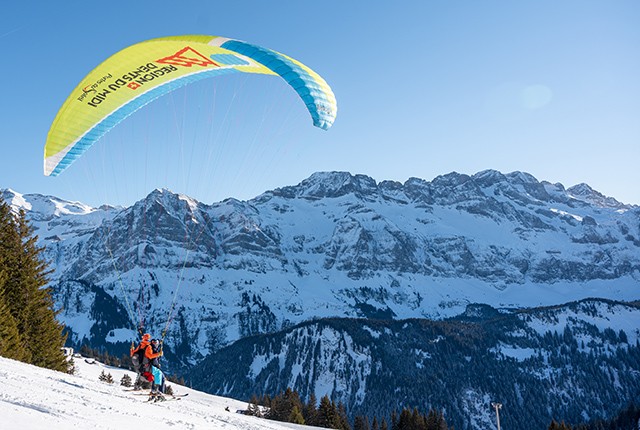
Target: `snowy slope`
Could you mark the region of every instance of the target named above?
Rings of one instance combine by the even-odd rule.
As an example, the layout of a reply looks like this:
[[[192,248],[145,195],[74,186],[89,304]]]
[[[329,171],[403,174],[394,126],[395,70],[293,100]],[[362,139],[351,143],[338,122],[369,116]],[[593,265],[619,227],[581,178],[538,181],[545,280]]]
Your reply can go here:
[[[48,370],[0,357],[0,429],[5,430],[19,429],[24,430],[91,429],[100,430],[134,428],[175,429],[204,429],[247,430],[270,429],[274,430],[295,429],[309,429],[313,427],[276,422],[236,413],[247,408],[246,402],[206,394],[171,383],[175,392],[190,394],[179,401],[168,401],[161,404],[146,403],[146,396],[136,396],[124,391],[118,382],[126,372],[133,378],[134,373],[97,363],[89,364],[81,357],[74,358],[77,370],[74,375]],[[112,386],[97,379],[103,370],[113,376],[115,382]]]

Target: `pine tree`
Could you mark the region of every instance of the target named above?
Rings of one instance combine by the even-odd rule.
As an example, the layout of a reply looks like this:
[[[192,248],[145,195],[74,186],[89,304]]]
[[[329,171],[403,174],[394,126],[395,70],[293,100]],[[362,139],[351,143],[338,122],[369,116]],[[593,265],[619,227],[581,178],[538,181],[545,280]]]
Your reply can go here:
[[[57,313],[54,309],[51,287],[47,287],[48,281],[47,277],[50,273],[47,264],[41,257],[44,248],[36,246],[37,236],[33,236],[33,230],[27,221],[25,212],[21,210],[17,218],[17,225],[22,247],[20,263],[22,279],[22,285],[32,293],[29,299],[27,312],[29,328],[27,332],[27,347],[32,353],[32,364],[42,367],[66,372],[68,368],[67,360],[62,349],[67,336],[63,334],[64,326],[56,320]]]
[[[386,420],[387,419],[383,417],[380,426],[380,430],[389,430],[388,424]]]
[[[413,428],[411,427],[412,421],[412,414],[410,410],[406,408],[403,408],[398,419],[397,428],[397,430],[410,430]]]
[[[321,398],[320,403],[318,410],[318,419],[317,426],[328,428],[338,428],[334,425],[337,421],[337,411],[334,404],[331,401],[327,395],[326,395]]]
[[[287,420],[287,422],[298,424],[305,424],[305,422],[301,411],[298,406],[299,405],[294,405],[291,411]]]
[[[11,314],[9,307],[5,304],[4,293],[4,282],[6,278],[5,272],[0,272],[0,356],[2,356],[20,361],[29,361],[29,356],[28,352],[24,347],[15,320]]]
[[[0,331],[2,335],[0,349],[0,355],[18,359],[22,358],[26,362],[30,362],[31,356],[24,343],[21,333],[22,326],[19,322],[21,311],[25,306],[17,302],[18,296],[13,280],[19,246],[19,239],[13,214],[9,205],[4,202],[0,202]]]
[[[368,420],[365,416],[357,415],[354,420],[354,423],[353,430],[370,430]]]
[[[337,412],[337,420],[333,428],[344,430],[351,430],[351,425],[350,427],[348,416],[347,418],[346,407],[341,401],[336,408]],[[368,426],[368,420],[367,423]],[[335,408],[335,403],[334,406]]]
[[[99,376],[99,380],[106,383],[113,384],[114,382],[113,375],[112,377],[111,373],[105,373],[105,371],[103,369],[101,373]]]
[[[428,413],[425,421],[426,427],[429,430],[439,430],[440,428],[440,419],[439,415],[435,410],[431,409]]]
[[[37,366],[63,371],[68,371],[68,364],[62,348],[66,339],[63,333],[63,327],[57,320],[50,288],[46,286],[48,273],[47,265],[41,257],[43,249],[37,246],[37,236],[33,236],[33,230],[27,221],[25,212],[21,210],[18,215],[14,215],[6,203],[0,201],[0,272],[4,272],[5,279],[3,293],[4,303],[15,322],[23,347],[27,352],[26,361]]]
[[[318,421],[317,399],[314,393],[312,392],[309,397],[308,401],[303,407],[302,413],[306,423],[306,425],[312,426],[316,426]]]
[[[273,398],[271,404],[267,417],[267,418],[278,421],[291,422],[292,413],[296,420],[302,419],[304,423],[304,419],[302,414],[303,406],[297,391],[287,388],[285,392]],[[293,414],[295,408],[297,410],[296,414]],[[296,417],[298,413],[301,417]]]
[[[371,430],[380,430],[379,425],[377,418],[377,417],[374,416],[371,426]]]
[[[120,385],[126,387],[131,387],[132,385],[132,381],[131,377],[127,374],[124,374],[120,381]]]
[[[427,426],[425,419],[419,411],[415,407],[411,415],[410,424],[410,428],[413,430],[425,430],[427,429],[432,430],[432,428]],[[434,425],[433,430],[438,430]]]

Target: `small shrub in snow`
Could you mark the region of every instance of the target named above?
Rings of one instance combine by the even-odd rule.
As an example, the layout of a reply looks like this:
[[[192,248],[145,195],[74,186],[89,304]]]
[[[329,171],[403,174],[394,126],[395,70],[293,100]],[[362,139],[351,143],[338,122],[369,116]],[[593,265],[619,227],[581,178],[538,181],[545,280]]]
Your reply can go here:
[[[99,380],[106,383],[113,384],[114,382],[114,380],[111,374],[110,373],[106,373],[106,375],[104,370],[103,369],[101,373],[99,376]]]
[[[127,374],[124,374],[120,381],[120,385],[126,387],[131,387],[132,385],[132,381],[131,377]]]

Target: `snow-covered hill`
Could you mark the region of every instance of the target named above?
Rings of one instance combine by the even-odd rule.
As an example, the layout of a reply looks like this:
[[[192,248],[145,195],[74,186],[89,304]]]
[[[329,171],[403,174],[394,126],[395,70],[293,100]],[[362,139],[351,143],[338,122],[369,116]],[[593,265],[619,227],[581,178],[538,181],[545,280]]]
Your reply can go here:
[[[248,335],[274,332],[301,322],[323,317],[418,318],[444,319],[463,313],[469,303],[486,303],[501,309],[549,306],[594,297],[631,301],[640,298],[640,207],[623,204],[582,184],[569,188],[539,180],[521,171],[507,174],[489,170],[471,176],[452,173],[427,181],[413,177],[403,184],[340,172],[317,173],[297,185],[269,191],[247,202],[230,199],[210,205],[164,190],[156,190],[130,208],[93,207],[40,195],[23,195],[7,189],[1,193],[5,200],[29,213],[54,271],[52,279],[56,303],[64,309],[59,318],[72,329],[70,339],[77,345],[85,343],[124,352],[135,333],[134,326],[142,320],[149,331],[159,334],[168,323],[167,359],[176,370],[189,368],[209,353]]]
[[[135,377],[132,372],[106,366],[98,362],[90,364],[81,357],[75,357],[76,373],[71,375],[37,367],[0,357],[0,428],[7,430],[17,429],[26,430],[62,430],[77,429],[118,430],[134,428],[175,429],[275,430],[308,429],[313,428],[263,419],[236,413],[247,408],[247,403],[231,399],[206,394],[172,383],[175,393],[188,393],[188,397],[184,397],[179,401],[168,401],[161,403],[148,403],[145,396],[135,396],[129,392],[125,392],[119,382],[125,373]],[[98,377],[102,371],[112,375],[115,381],[112,385],[99,381]]]

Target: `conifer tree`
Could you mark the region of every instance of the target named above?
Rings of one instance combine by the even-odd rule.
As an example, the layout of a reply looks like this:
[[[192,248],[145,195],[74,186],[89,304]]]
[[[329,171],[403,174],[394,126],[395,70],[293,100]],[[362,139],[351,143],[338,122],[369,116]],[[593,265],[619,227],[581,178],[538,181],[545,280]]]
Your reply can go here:
[[[391,430],[397,430],[398,422],[398,415],[397,410],[394,409],[392,412],[391,417]]]
[[[397,426],[397,430],[410,430],[413,428],[411,427],[412,421],[412,414],[410,410],[406,408],[403,408],[398,419]]]
[[[41,257],[43,249],[37,246],[37,236],[33,236],[33,230],[27,221],[25,212],[21,210],[17,215],[13,214],[9,205],[0,201],[0,272],[4,272],[3,301],[14,321],[21,338],[21,342],[26,352],[25,361],[38,366],[63,371],[68,371],[68,365],[62,347],[66,338],[62,333],[63,327],[57,320],[50,288],[46,287],[48,274],[47,265]]]
[[[351,430],[351,427],[349,423],[349,419],[348,419],[345,405],[341,401],[336,408],[337,412],[337,421],[334,428],[344,430]],[[368,420],[367,423],[368,426]],[[334,406],[335,408],[335,403]]]
[[[368,420],[365,416],[357,415],[354,420],[354,423],[353,430],[370,430]]]
[[[380,430],[389,430],[388,424],[386,420],[387,419],[383,417],[381,421],[380,428]]]
[[[11,358],[21,359],[26,362],[30,362],[31,357],[24,344],[21,333],[21,326],[17,320],[21,315],[21,311],[25,306],[21,306],[16,301],[18,297],[11,281],[14,276],[13,272],[10,268],[16,268],[19,237],[16,229],[15,220],[10,207],[4,202],[0,202],[0,336],[0,355]]]
[[[380,429],[377,417],[374,416],[371,426],[371,430],[380,430]]]
[[[0,272],[0,356],[1,356],[25,362],[29,360],[29,355],[22,342],[15,320],[11,314],[9,308],[5,303],[4,296],[4,281],[5,277],[4,272]]]
[[[111,373],[105,373],[105,371],[103,369],[101,373],[99,376],[99,380],[106,383],[113,384],[114,382],[113,375],[112,377]]]
[[[318,419],[317,400],[315,394],[312,392],[309,397],[308,401],[303,407],[302,413],[305,420],[306,425],[313,426],[317,426]]]
[[[446,429],[446,426],[443,427],[444,422],[444,418],[442,414],[437,412],[432,408],[428,413],[426,419],[426,426],[427,430],[440,430],[444,428]]]
[[[287,422],[298,424],[305,424],[305,423],[301,410],[300,410],[298,405],[294,405],[291,411],[287,420]]]
[[[302,412],[303,407],[298,392],[291,389],[292,388],[287,388],[285,392],[275,397],[272,402],[267,418],[279,421],[291,422],[292,416],[297,420],[301,419],[304,423]],[[294,414],[294,409],[298,412]],[[297,416],[299,413],[300,417]]]
[[[120,385],[126,387],[131,387],[132,385],[132,381],[131,377],[127,374],[124,374],[120,381]]]
[[[410,423],[410,428],[413,430],[425,430],[428,428],[426,424],[425,419],[422,414],[418,411],[417,406],[413,411],[411,415]],[[435,428],[434,426],[434,430],[438,430]]]
[[[16,223],[22,249],[21,250],[19,262],[20,266],[20,284],[25,290],[28,298],[26,312],[27,322],[26,339],[26,345],[32,356],[31,363],[38,366],[65,372],[68,368],[67,360],[62,349],[67,336],[63,334],[64,326],[56,320],[57,312],[54,311],[54,305],[51,288],[47,287],[48,281],[47,276],[51,273],[41,255],[45,249],[37,246],[37,236],[33,236],[33,230],[27,221],[25,212],[21,210],[18,215]]]
[[[318,410],[318,420],[317,425],[321,427],[328,428],[337,428],[334,424],[338,421],[337,416],[337,411],[334,404],[331,401],[327,395],[326,395],[321,398],[320,403]]]

